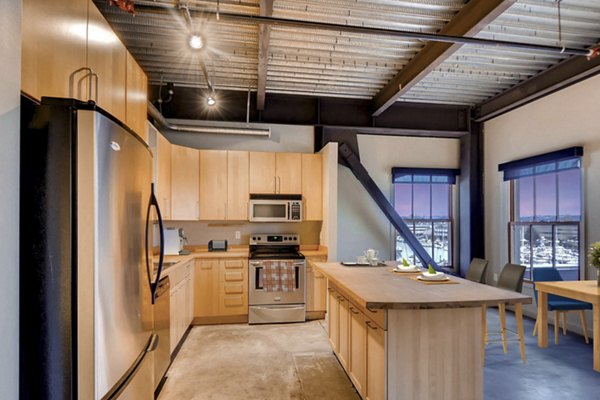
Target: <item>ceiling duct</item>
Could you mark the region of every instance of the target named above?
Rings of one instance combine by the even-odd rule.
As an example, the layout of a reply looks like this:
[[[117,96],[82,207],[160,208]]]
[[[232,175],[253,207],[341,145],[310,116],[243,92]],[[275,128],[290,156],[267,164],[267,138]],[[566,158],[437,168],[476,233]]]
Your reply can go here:
[[[265,137],[269,138],[271,135],[271,128],[241,128],[212,126],[204,126],[177,124],[167,121],[163,116],[149,100],[148,102],[148,113],[156,122],[159,127],[178,132],[193,133],[212,134],[235,135],[252,136]]]

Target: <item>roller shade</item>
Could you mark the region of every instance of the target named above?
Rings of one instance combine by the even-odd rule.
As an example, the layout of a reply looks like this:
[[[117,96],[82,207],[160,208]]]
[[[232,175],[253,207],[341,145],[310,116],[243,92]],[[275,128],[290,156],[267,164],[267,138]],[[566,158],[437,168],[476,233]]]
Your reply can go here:
[[[460,175],[460,169],[428,168],[406,168],[396,167],[392,169],[392,183],[420,183],[443,184],[456,184],[456,175]]]
[[[583,147],[579,146],[564,149],[544,154],[504,163],[498,166],[498,170],[504,173],[503,176],[504,181],[512,180],[525,177],[545,174],[580,168],[581,166],[581,156],[583,156]]]

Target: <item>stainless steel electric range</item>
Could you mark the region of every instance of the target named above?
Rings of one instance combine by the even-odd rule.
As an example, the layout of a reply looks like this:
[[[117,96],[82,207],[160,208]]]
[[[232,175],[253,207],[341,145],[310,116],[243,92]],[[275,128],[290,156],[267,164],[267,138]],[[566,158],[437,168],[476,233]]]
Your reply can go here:
[[[258,324],[292,322],[304,322],[306,309],[306,292],[305,288],[306,274],[306,263],[305,258],[299,251],[300,238],[298,234],[256,234],[251,236],[250,242],[249,265],[249,324]]]

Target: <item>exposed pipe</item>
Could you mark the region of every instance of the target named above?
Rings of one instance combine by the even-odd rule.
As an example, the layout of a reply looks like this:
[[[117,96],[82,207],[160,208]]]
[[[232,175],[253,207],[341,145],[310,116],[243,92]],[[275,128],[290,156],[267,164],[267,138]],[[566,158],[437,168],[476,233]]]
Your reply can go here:
[[[178,132],[194,133],[213,134],[238,135],[271,137],[271,128],[240,128],[200,126],[191,125],[175,124],[168,121],[163,116],[149,100],[148,102],[148,113],[160,127],[173,131]]]
[[[591,58],[596,54],[593,49],[564,48],[560,47],[517,42],[458,36],[432,33],[414,32],[380,28],[347,25],[322,22],[306,21],[268,16],[251,15],[219,11],[218,15],[220,20],[226,21],[274,25],[301,28],[307,28],[368,34],[375,34],[437,42],[467,44],[497,47],[506,47],[545,52],[581,56]],[[145,3],[136,5],[140,11],[155,12],[165,12],[167,7]],[[196,15],[205,18],[211,16],[216,18],[217,12],[208,10],[194,11]]]

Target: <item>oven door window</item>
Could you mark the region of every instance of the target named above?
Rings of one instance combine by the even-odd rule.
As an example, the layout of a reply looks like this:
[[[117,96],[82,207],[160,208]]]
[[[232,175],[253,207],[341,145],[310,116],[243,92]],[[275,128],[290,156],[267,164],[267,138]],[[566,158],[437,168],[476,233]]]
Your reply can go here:
[[[253,218],[276,218],[280,219],[281,218],[285,219],[287,215],[287,204],[253,204]]]

